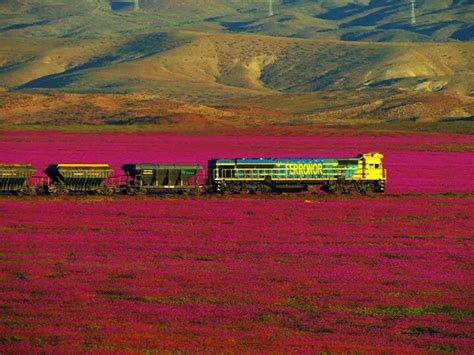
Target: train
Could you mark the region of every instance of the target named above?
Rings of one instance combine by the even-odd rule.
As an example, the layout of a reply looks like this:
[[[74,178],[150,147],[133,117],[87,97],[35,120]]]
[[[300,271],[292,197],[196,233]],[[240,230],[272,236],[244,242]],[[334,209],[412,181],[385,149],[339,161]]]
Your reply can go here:
[[[116,176],[109,164],[82,164],[58,163],[49,165],[44,171],[45,176],[34,176],[36,171],[32,164],[0,164],[0,193],[22,195],[67,195],[84,194],[107,195],[121,194],[130,195],[165,194],[195,195],[208,194],[266,194],[288,192],[301,192],[313,190],[317,185],[325,192],[335,194],[347,194],[355,191],[361,194],[385,192],[387,173],[382,163],[383,155],[376,152],[359,154],[352,158],[252,158],[210,159],[207,163],[207,170],[199,164],[128,163],[121,166],[122,175]]]

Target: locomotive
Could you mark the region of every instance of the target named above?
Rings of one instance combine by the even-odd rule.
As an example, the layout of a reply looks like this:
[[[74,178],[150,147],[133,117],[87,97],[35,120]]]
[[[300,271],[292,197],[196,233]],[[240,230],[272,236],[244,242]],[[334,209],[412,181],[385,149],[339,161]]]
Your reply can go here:
[[[349,193],[354,190],[360,193],[375,192],[385,192],[386,172],[382,165],[383,154],[377,153],[367,153],[348,159],[277,159],[271,158],[265,159],[261,158],[255,159],[211,159],[208,164],[208,182],[211,187],[212,191],[220,192],[243,193],[295,191],[295,192],[308,191],[316,185],[320,185],[322,190],[332,193]]]
[[[112,177],[113,171],[108,164],[51,164],[44,171],[47,177],[32,177],[35,171],[31,164],[0,164],[0,192],[31,195],[42,193],[50,195],[65,195],[79,193],[102,195],[122,194],[133,195],[171,193],[197,195],[204,193],[231,194],[286,192],[297,192],[308,191],[317,186],[329,193],[348,193],[355,191],[364,194],[371,192],[384,192],[387,179],[387,174],[382,164],[383,155],[379,153],[365,153],[352,158],[301,158],[256,158],[212,159],[208,161],[207,174],[200,164],[126,164],[122,166],[123,173],[122,177]]]

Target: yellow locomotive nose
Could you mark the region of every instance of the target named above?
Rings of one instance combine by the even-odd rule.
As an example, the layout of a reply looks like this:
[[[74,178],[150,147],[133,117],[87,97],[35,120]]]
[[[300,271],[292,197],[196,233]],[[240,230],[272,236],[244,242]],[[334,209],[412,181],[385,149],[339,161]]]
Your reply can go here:
[[[364,172],[364,179],[369,180],[374,180],[385,181],[386,178],[382,163],[382,159],[385,157],[382,154],[374,152],[368,153],[362,155],[363,168]]]

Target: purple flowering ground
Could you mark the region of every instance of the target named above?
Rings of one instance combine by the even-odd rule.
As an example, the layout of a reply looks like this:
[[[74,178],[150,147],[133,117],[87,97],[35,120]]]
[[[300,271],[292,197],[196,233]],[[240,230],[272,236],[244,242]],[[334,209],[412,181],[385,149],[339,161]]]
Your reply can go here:
[[[318,193],[267,196],[141,197],[0,197],[0,352],[130,351],[293,352],[445,352],[472,353],[474,349],[473,206],[472,153],[461,150],[456,142],[468,139],[442,136],[348,137],[189,137],[151,134],[143,136],[111,134],[107,136],[32,132],[0,133],[4,161],[30,162],[39,168],[61,160],[110,162],[116,170],[123,162],[175,160],[200,163],[213,156],[273,156],[352,155],[375,149],[385,154],[390,186],[385,196],[332,196]],[[155,149],[143,151],[147,143]],[[8,150],[17,142],[16,152]]]

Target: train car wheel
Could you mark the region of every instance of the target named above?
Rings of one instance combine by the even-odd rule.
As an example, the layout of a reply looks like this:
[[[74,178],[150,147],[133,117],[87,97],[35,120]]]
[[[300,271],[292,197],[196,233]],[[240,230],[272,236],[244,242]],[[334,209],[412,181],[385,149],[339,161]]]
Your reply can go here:
[[[29,196],[33,196],[37,195],[37,189],[32,187],[29,187],[25,189],[25,194]]]
[[[109,196],[113,195],[114,191],[114,188],[112,187],[103,187],[99,189],[94,192],[99,195]]]
[[[45,193],[47,193],[49,195],[56,195],[57,190],[55,185],[45,185],[44,187]]]
[[[63,195],[61,196],[67,195],[71,192],[67,189],[67,187],[62,185],[58,185],[56,189],[56,190],[55,194],[58,195]]]
[[[138,195],[142,196],[147,194],[147,189],[143,187],[139,188],[137,191],[137,195]]]
[[[201,189],[198,187],[196,188],[192,188],[194,189],[189,190],[190,195],[195,196],[200,196],[202,193]]]

